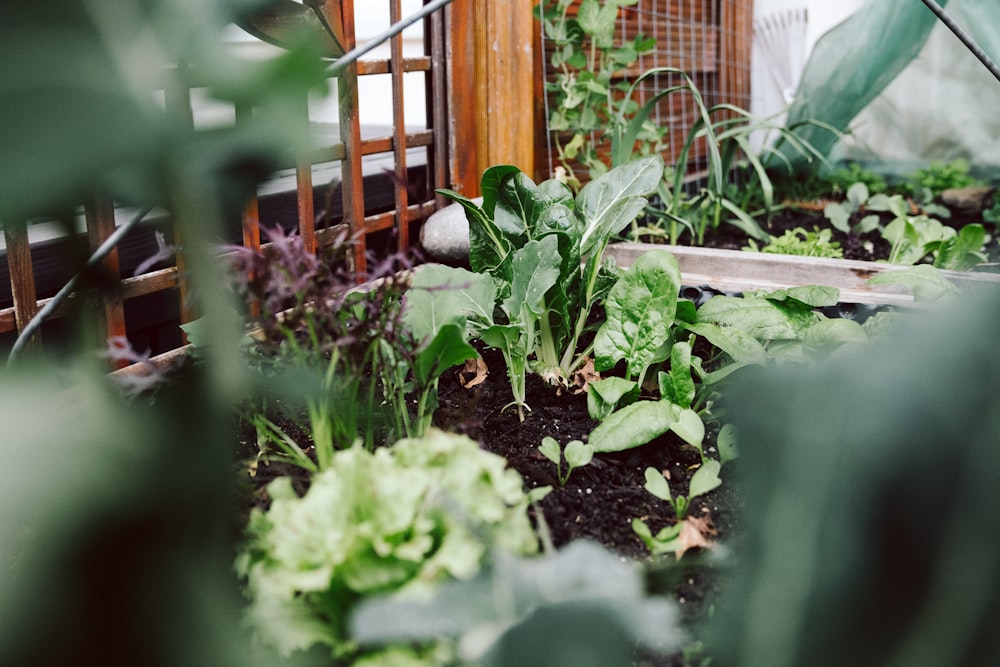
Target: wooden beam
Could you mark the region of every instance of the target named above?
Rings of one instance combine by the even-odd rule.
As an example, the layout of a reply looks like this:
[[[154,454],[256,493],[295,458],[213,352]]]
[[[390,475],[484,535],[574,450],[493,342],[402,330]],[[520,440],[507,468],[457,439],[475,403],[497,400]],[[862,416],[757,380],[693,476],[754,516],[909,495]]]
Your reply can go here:
[[[534,170],[535,81],[533,0],[457,0],[451,5],[448,17],[450,42],[448,87],[453,106],[451,141],[452,187],[469,196],[479,194],[479,179],[484,169],[497,164],[514,164],[530,175]]]
[[[7,257],[11,286],[15,324],[18,332],[23,330],[39,310],[29,243],[26,225],[23,221],[8,221],[3,224],[7,253]],[[32,346],[40,346],[40,336],[36,333],[28,343]]]
[[[720,23],[719,58],[720,66],[719,101],[735,105],[749,110],[751,94],[751,75],[750,71],[752,40],[753,0],[722,0]]]
[[[483,103],[480,107],[480,127],[485,128],[485,145],[481,143],[480,171],[495,164],[512,164],[531,174],[534,161],[534,34],[535,22],[532,12],[535,0],[487,0],[476,5],[483,19],[477,22],[477,28],[485,28],[485,33],[476,42],[476,57],[482,64],[478,69],[486,76],[476,82]]]
[[[103,313],[103,318],[98,318],[98,330],[99,342],[104,342],[111,338],[126,338],[126,328],[119,262],[118,249],[114,247],[102,261],[99,269],[102,274],[102,284],[98,294],[99,306]],[[114,202],[104,199],[89,202],[85,207],[90,252],[96,251],[100,246],[116,229]],[[122,358],[115,362],[115,368],[123,367],[129,363]]]

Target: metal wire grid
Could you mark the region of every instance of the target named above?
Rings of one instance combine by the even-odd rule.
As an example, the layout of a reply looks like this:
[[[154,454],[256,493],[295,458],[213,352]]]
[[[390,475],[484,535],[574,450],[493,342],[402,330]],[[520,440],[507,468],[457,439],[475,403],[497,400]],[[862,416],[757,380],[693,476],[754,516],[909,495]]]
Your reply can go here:
[[[691,77],[709,106],[724,102],[749,109],[750,100],[749,79],[750,67],[749,46],[752,35],[752,4],[750,0],[640,0],[636,5],[621,7],[617,36],[622,44],[639,34],[656,37],[656,49],[641,56],[638,63],[623,73],[623,79],[633,79],[646,70],[669,67],[683,70]],[[667,128],[665,159],[673,161],[698,115],[697,106],[690,95],[680,93],[667,96],[656,106],[652,118],[658,126]],[[546,122],[543,152],[545,160],[539,160],[537,177],[545,178],[553,173],[557,163],[555,142],[560,140],[559,133],[548,128],[552,102],[546,94],[544,101]],[[640,103],[666,87],[679,84],[683,79],[675,74],[657,73],[637,88]],[[705,149],[697,144],[687,167],[689,174],[696,178],[704,163]],[[540,29],[539,44],[547,74],[552,45]],[[588,138],[599,146],[603,138],[593,131]]]

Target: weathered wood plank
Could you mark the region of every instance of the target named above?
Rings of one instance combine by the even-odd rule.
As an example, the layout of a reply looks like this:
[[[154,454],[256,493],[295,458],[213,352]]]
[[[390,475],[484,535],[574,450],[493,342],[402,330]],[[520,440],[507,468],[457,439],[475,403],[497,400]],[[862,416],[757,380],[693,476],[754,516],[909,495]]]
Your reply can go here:
[[[397,249],[403,253],[409,246],[409,217],[408,213],[409,195],[407,187],[406,132],[404,92],[403,47],[403,36],[399,34],[392,38],[390,44],[392,106],[394,130],[393,135],[393,147],[395,176],[393,183],[395,210],[394,224],[397,236]],[[400,0],[390,0],[390,23],[394,24],[403,18]]]
[[[118,250],[114,247],[100,263],[99,270],[102,274],[102,284],[97,297],[102,317],[97,320],[99,340],[126,337],[126,328],[119,262]],[[85,213],[90,251],[95,251],[117,229],[113,201],[99,200],[85,205]],[[124,359],[114,362],[116,368],[120,368],[128,364]]]
[[[454,0],[445,10],[447,41],[447,95],[450,105],[448,156],[450,180],[448,187],[470,196],[478,195],[481,173],[480,167],[479,116],[478,102],[481,89],[477,83],[478,78],[486,75],[477,68],[476,50],[476,5],[482,0]]]
[[[23,221],[7,221],[3,225],[7,251],[7,256],[13,302],[14,323],[18,332],[23,330],[39,310],[31,255],[26,225]],[[40,338],[36,333],[28,343],[33,347],[40,345]]]

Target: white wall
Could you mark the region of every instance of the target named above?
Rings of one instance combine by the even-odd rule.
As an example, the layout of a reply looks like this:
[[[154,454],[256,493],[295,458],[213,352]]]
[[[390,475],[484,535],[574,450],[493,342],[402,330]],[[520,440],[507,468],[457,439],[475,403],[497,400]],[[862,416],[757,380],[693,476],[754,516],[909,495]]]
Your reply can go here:
[[[387,127],[393,124],[391,83],[389,74],[359,77],[360,118],[363,125]],[[358,45],[362,45],[390,27],[388,3],[367,1],[356,3],[356,36]],[[407,132],[426,128],[426,109],[423,73],[404,74],[404,111]],[[276,47],[265,44],[233,25],[225,37],[241,55],[252,58],[256,57],[265,58],[273,56],[277,51]],[[330,94],[324,98],[315,99],[310,102],[311,118],[314,122],[337,124],[339,119],[335,81],[331,81]],[[223,124],[232,122],[232,111],[196,97],[201,125],[209,125],[215,123]],[[418,56],[424,53],[422,22],[417,22],[404,31],[403,47],[405,56]],[[386,44],[369,52],[362,58],[373,60],[390,58],[390,47]],[[410,16],[421,8],[422,0],[402,0],[402,17]]]
[[[751,74],[752,101],[750,111],[759,118],[766,118],[779,125],[784,121],[784,113],[791,101],[808,57],[817,40],[830,29],[844,20],[865,4],[866,0],[754,0],[754,26],[761,25],[760,31],[755,30],[752,53]],[[752,136],[752,143],[757,149],[776,138],[775,133],[761,132]]]

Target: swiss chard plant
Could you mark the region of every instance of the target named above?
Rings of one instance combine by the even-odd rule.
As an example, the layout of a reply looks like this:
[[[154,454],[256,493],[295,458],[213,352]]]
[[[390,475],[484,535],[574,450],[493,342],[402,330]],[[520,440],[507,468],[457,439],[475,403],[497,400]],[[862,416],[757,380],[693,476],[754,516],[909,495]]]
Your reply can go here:
[[[460,269],[449,270],[450,284],[479,285],[487,298],[492,285],[494,300],[469,306],[468,299],[453,290],[441,290],[466,304],[467,323],[473,336],[503,352],[514,395],[514,401],[522,415],[525,408],[524,378],[529,369],[554,385],[564,385],[590,354],[591,346],[580,344],[593,308],[601,303],[619,276],[613,262],[604,262],[604,248],[647,206],[645,195],[654,190],[663,176],[663,161],[656,155],[627,163],[586,184],[575,197],[563,184],[553,179],[537,185],[515,167],[501,166],[488,169],[482,178],[483,206],[453,191],[442,192],[465,207],[470,227],[470,264],[474,273],[490,278],[461,277]]]

